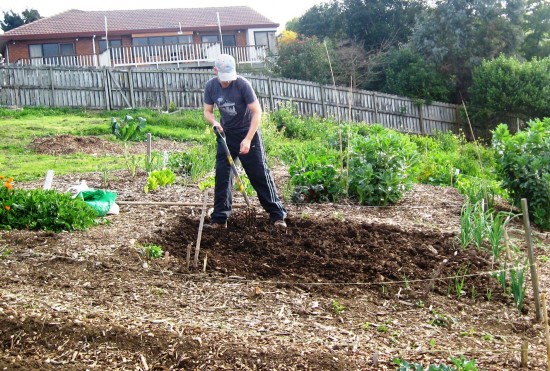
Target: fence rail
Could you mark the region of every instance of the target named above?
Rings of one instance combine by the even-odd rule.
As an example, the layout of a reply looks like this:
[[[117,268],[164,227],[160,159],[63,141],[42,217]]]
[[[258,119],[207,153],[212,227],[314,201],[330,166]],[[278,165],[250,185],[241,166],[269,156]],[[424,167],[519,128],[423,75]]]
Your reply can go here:
[[[210,71],[131,69],[18,66],[0,66],[0,107],[18,106],[74,107],[92,109],[119,109],[131,107],[165,109],[171,105],[181,108],[201,108],[203,104],[203,89],[207,81],[213,77]],[[403,132],[431,135],[437,132],[457,132],[461,126],[459,118],[459,106],[445,103],[420,104],[408,98],[375,92],[323,85],[302,81],[256,76],[246,76],[255,89],[264,111],[275,111],[282,105],[292,103],[298,114],[328,118],[344,121],[375,123]]]

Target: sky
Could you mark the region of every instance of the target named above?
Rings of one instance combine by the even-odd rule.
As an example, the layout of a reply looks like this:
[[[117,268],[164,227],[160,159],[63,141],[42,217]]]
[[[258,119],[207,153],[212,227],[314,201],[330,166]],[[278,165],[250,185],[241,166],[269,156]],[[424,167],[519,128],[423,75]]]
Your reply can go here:
[[[75,9],[91,11],[130,9],[152,9],[205,7],[228,6],[249,6],[268,18],[273,21],[280,24],[279,33],[284,27],[285,23],[293,18],[303,15],[308,9],[317,4],[325,2],[325,0],[206,0],[194,1],[158,0],[154,2],[139,0],[128,1],[122,0],[98,0],[80,1],[76,2],[73,0],[0,0],[0,11],[5,12],[13,11],[19,15],[26,9],[36,9],[44,17],[51,16],[70,9]],[[3,20],[3,12],[0,16]]]

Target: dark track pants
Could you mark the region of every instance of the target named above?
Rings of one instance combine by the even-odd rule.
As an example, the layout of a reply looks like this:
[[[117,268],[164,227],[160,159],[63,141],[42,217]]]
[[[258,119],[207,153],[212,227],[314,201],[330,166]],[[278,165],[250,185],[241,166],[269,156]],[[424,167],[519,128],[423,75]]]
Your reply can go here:
[[[260,131],[255,134],[251,143],[250,151],[245,155],[239,155],[240,148],[240,144],[246,135],[248,131],[237,132],[225,131],[227,144],[230,152],[234,160],[239,159],[251,184],[256,191],[261,205],[269,214],[272,221],[286,218],[287,213],[278,196],[276,188],[268,166]],[[229,218],[232,208],[233,174],[220,138],[216,138],[218,142],[217,147],[215,181],[214,210],[211,216],[212,222],[223,223]]]

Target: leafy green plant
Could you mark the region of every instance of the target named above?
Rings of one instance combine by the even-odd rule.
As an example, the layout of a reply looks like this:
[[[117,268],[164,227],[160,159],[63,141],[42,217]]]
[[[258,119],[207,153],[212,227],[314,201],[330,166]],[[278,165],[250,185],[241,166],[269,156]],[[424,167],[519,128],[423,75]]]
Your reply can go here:
[[[53,190],[44,190],[40,189],[26,190],[14,189],[12,185],[12,179],[8,178],[0,186],[0,229],[20,229],[64,231],[84,230],[96,224],[97,212],[80,199],[73,199],[69,193],[59,193]]]
[[[450,316],[440,312],[438,309],[434,308],[431,311],[432,318],[430,319],[429,323],[436,326],[443,327],[450,327],[457,321],[452,317]]]
[[[521,207],[521,198],[527,199],[530,213],[536,224],[546,229],[550,229],[550,117],[542,121],[538,120],[530,121],[525,131],[520,131],[513,136],[506,125],[499,125],[493,133],[493,146],[497,153],[498,168],[502,177],[503,185],[509,192],[516,207]]]
[[[175,112],[177,109],[175,102],[171,101],[168,108],[168,112]]]
[[[338,301],[339,300],[333,299],[331,303],[331,307],[334,312],[338,315],[339,315],[347,308]]]
[[[215,186],[215,179],[214,175],[211,175],[202,180],[198,185],[200,190],[203,191],[208,188],[214,188]]]
[[[457,358],[451,358],[450,360],[453,366],[445,365],[446,364],[433,365],[431,364],[426,368],[422,365],[418,363],[411,363],[407,361],[397,358],[393,359],[393,363],[399,366],[398,371],[477,371],[476,360],[468,360],[462,355]]]
[[[148,193],[150,191],[154,191],[160,187],[170,185],[174,183],[176,179],[176,175],[169,168],[164,170],[159,170],[151,172],[148,177],[146,186],[144,188],[145,193]]]
[[[358,135],[353,138],[349,167],[349,195],[357,198],[361,204],[384,206],[395,203],[400,200],[404,192],[412,186],[412,177],[411,168],[418,159],[415,145],[407,136],[385,129],[378,125],[372,125],[371,131],[367,137]]]
[[[143,246],[143,253],[148,260],[152,260],[160,258],[163,254],[163,250],[161,246],[154,244],[150,244]]]
[[[111,121],[111,131],[115,136],[118,140],[127,141],[136,140],[139,136],[142,131],[145,127],[146,123],[146,119],[142,117],[138,117],[137,122],[131,115],[126,115],[120,124],[114,116]]]
[[[342,185],[342,179],[337,169],[337,158],[330,156],[323,156],[309,155],[304,160],[299,163],[292,165],[289,170],[291,177],[291,183],[295,186],[292,198],[295,203],[309,202],[314,202],[335,201],[343,195],[345,189]]]
[[[181,175],[185,177],[189,177],[193,168],[195,160],[191,153],[187,152],[185,153],[176,153],[170,155],[168,163],[168,167],[174,171],[177,174]]]
[[[7,247],[4,247],[0,248],[0,260],[5,259],[10,256],[13,252],[13,249]]]

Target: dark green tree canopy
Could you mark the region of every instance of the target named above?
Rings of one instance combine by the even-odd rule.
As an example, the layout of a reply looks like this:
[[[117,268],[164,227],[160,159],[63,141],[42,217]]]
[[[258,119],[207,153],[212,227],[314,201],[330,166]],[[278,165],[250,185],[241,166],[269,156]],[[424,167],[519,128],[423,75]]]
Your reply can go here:
[[[34,9],[27,9],[22,12],[22,16],[10,10],[9,12],[3,12],[4,16],[4,20],[0,22],[0,26],[4,32],[8,31],[37,20],[41,18],[41,17],[38,11]]]
[[[524,0],[449,0],[438,2],[436,7],[425,12],[418,22],[412,36],[412,42],[414,49],[429,61],[435,63],[440,71],[454,77],[456,81],[456,92],[455,101],[460,103],[460,94],[465,94],[471,82],[471,75],[472,69],[481,64],[482,60],[497,58],[500,54],[509,55],[516,55],[523,39],[522,27],[524,8]]]
[[[535,58],[544,58],[550,56],[550,3],[546,0],[529,0],[527,6],[524,25],[525,39],[521,49],[524,57],[529,60]]]
[[[320,39],[330,38],[335,40],[348,39],[362,45],[368,51],[386,46],[396,46],[407,41],[411,34],[416,16],[424,9],[423,0],[332,0],[331,2],[320,4],[309,9],[297,22],[295,31],[305,36],[315,36]]]

